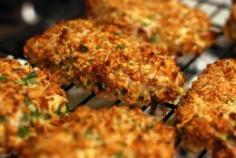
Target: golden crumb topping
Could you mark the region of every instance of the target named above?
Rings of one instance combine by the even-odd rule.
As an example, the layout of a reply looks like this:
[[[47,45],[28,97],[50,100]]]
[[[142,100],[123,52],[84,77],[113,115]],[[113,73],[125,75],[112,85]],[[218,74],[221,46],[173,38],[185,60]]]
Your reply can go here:
[[[13,150],[22,144],[28,138],[36,135],[36,128],[41,130],[48,127],[51,120],[57,119],[59,117],[58,115],[65,113],[67,100],[64,91],[60,88],[58,84],[52,83],[47,79],[48,75],[43,71],[38,70],[33,68],[27,64],[20,64],[17,60],[13,59],[0,59],[0,153],[4,152],[7,150]]]
[[[211,45],[213,41],[213,35],[211,31],[211,26],[210,21],[207,15],[201,11],[196,9],[191,9],[183,4],[176,0],[87,0],[87,16],[91,19],[103,24],[113,24],[119,27],[127,33],[127,34],[135,36],[135,37],[157,45],[167,45],[168,53],[175,56],[190,53],[200,54],[203,50]]]
[[[49,158],[53,157],[62,158],[66,157],[69,158],[93,158],[97,157],[106,158],[141,158],[145,157],[150,158],[154,157],[163,158],[172,158],[174,154],[174,142],[175,132],[173,128],[161,124],[153,117],[148,117],[138,109],[129,109],[126,107],[115,107],[96,110],[95,110],[85,106],[78,108],[72,115],[65,118],[62,121],[58,122],[58,127],[50,132],[45,132],[38,137],[30,141],[23,149],[21,156],[25,158],[29,158],[33,157],[40,158]]]
[[[138,104],[136,103],[148,104],[152,97],[156,98],[160,101],[170,102],[174,100],[183,93],[183,87],[184,80],[182,74],[172,58],[166,55],[164,50],[143,42],[138,42],[134,39],[125,35],[114,26],[101,26],[87,20],[77,19],[60,23],[53,26],[42,35],[31,38],[25,45],[25,54],[30,62],[50,71],[60,83],[74,82],[95,93],[101,95],[114,99],[119,99],[130,104]]]
[[[229,157],[236,158],[236,59],[226,59],[224,60],[220,60],[213,64],[209,65],[202,75],[199,76],[198,80],[194,82],[192,87],[185,98],[182,100],[180,105],[177,111],[177,115],[178,127],[183,130],[183,134],[185,138],[186,145],[192,148],[198,147],[202,145],[207,147],[213,151],[213,157],[220,158],[225,157]]]

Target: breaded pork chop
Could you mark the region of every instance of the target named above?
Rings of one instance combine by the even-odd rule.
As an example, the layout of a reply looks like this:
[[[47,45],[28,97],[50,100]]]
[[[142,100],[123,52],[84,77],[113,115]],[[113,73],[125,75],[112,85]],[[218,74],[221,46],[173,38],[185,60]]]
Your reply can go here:
[[[202,75],[199,76],[198,80],[194,82],[192,87],[185,98],[182,100],[180,105],[177,111],[177,116],[178,126],[183,132],[184,139],[186,146],[195,149],[202,146],[207,148],[213,151],[213,158],[236,158],[236,59],[223,59],[225,60],[220,60],[213,64],[209,65]]]
[[[123,30],[129,35],[132,35],[139,39],[141,39],[154,44],[159,45],[163,44],[167,46],[168,53],[175,56],[182,55],[189,53],[199,54],[213,43],[213,34],[210,29],[211,27],[210,20],[206,14],[199,10],[190,8],[181,3],[177,0],[86,0],[87,8],[87,14],[88,18],[92,19],[99,23],[106,24],[113,24],[119,27]]]
[[[24,143],[25,140],[36,135],[36,129],[41,131],[50,127],[50,123],[51,121],[59,118],[59,115],[63,115],[66,111],[66,107],[67,101],[64,91],[56,84],[51,82],[47,79],[48,75],[43,71],[35,69],[28,65],[24,65],[20,64],[17,60],[13,59],[0,59],[0,153],[10,152],[14,150]]]
[[[160,123],[153,117],[147,116],[138,109],[129,109],[126,107],[119,107],[105,108],[98,110],[94,110],[88,107],[84,106],[75,110],[72,115],[65,118],[58,123],[58,127],[51,131],[42,133],[39,137],[29,141],[20,153],[22,158],[30,158],[34,157],[41,158],[93,158],[145,158],[172,158],[174,154],[174,142],[175,132],[173,128]]]
[[[48,70],[53,74],[55,79],[61,83],[68,83],[73,82],[85,88],[103,96],[107,96],[114,99],[119,99],[130,104],[138,104],[136,103],[146,104],[150,103],[152,97],[157,99],[162,102],[169,102],[174,101],[177,97],[183,93],[183,87],[184,80],[182,74],[172,58],[166,55],[165,51],[161,49],[144,42],[138,42],[119,31],[116,27],[110,26],[101,26],[87,20],[77,19],[60,23],[53,26],[41,35],[31,38],[26,44],[24,50],[26,56],[30,63],[31,63]]]
[[[229,18],[224,29],[224,33],[227,38],[228,36],[228,38],[233,40],[236,41],[236,0],[233,0],[233,3],[231,13]]]

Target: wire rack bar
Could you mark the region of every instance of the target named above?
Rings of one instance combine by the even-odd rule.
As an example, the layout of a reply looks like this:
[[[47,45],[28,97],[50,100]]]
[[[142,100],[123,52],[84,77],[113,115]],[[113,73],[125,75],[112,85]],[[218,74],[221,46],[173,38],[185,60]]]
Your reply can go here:
[[[204,148],[202,152],[200,152],[200,155],[199,153],[198,158],[204,158],[207,153],[207,150],[205,149]]]
[[[159,107],[163,106],[168,108],[169,110],[164,117],[160,118],[163,123],[169,122],[167,121],[173,116],[178,105],[176,105],[169,103],[159,103],[157,99],[152,99],[152,101],[150,105],[150,114],[154,116],[156,112]],[[218,15],[221,11],[223,9],[230,9],[230,6],[224,4],[220,4],[214,1],[208,0],[199,0],[194,7],[199,9],[202,5],[206,4],[217,7],[215,8],[217,9],[208,16],[212,19]],[[183,72],[188,74],[191,73],[195,74],[198,71],[190,69],[190,66],[195,63],[197,59],[199,59],[200,55],[197,55],[193,57],[184,65],[180,67]],[[221,58],[232,57],[236,55],[235,50],[235,45],[231,43],[226,49],[222,49],[224,50],[223,54],[218,58]],[[15,57],[19,57],[23,58],[23,55],[15,55],[20,53],[15,52],[11,52],[0,48],[0,57],[4,57],[8,55],[14,55]],[[77,104],[79,105],[83,105],[89,102],[90,100],[95,98],[95,93],[92,93]],[[216,32],[216,37],[219,38],[223,36],[222,32],[218,30],[222,30],[222,26],[218,24],[214,23],[213,24],[213,29],[215,28],[220,32]],[[207,149],[205,149],[199,153],[196,157],[197,158],[201,158],[205,157],[207,153]],[[222,47],[216,43],[210,48],[208,49],[214,51],[215,49],[219,49]],[[75,86],[74,84],[70,84],[69,86],[63,87],[67,92]],[[116,100],[110,105],[118,105],[122,102],[120,100]],[[176,141],[176,146],[178,146],[181,144],[181,140],[179,137]],[[148,107],[147,105],[146,105],[142,107],[142,111],[146,111]],[[30,31],[29,29],[28,31],[31,32],[36,30],[37,32],[37,28],[34,28]],[[183,154],[183,157],[185,157],[185,154]],[[41,28],[42,27],[38,28],[41,29]],[[185,152],[186,151],[182,152],[185,153]]]
[[[82,101],[77,105],[84,105],[85,104],[96,96],[96,94],[95,93],[91,93],[90,95],[86,97],[83,101]]]

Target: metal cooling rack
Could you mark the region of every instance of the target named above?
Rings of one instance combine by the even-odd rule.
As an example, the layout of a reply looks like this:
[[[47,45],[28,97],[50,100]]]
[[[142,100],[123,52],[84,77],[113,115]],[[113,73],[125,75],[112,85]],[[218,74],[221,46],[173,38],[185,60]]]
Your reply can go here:
[[[178,63],[183,71],[187,77],[187,81],[186,86],[187,88],[191,86],[192,81],[196,79],[197,77],[207,65],[214,62],[219,59],[225,58],[236,57],[236,45],[224,38],[222,33],[222,29],[230,13],[230,3],[224,3],[227,1],[213,0],[198,0],[200,1],[192,0],[181,0],[186,4],[194,8],[198,8],[204,11],[208,14],[211,19],[213,25],[212,29],[216,34],[216,40],[215,44],[208,49],[199,56],[195,56],[189,55],[178,59]],[[68,87],[68,93],[71,101],[71,106],[79,105],[87,104],[95,108],[106,105],[122,104],[118,101],[109,101],[103,98],[100,98],[81,89],[73,87]],[[156,101],[154,99],[150,106],[147,108],[144,107],[142,110],[156,116],[161,121],[167,124],[173,124],[174,113],[177,106],[170,104],[160,104]],[[205,149],[198,153],[194,153],[187,151],[181,147],[181,140],[177,140],[176,145],[177,151],[176,158],[206,158],[210,157],[210,153]]]
[[[209,16],[213,24],[212,30],[216,33],[216,41],[214,45],[210,48],[198,56],[194,56],[190,55],[183,57],[179,58],[177,61],[187,78],[186,88],[190,88],[192,81],[196,79],[197,77],[207,65],[219,59],[224,58],[236,57],[236,45],[229,41],[224,38],[222,33],[222,29],[230,13],[230,3],[224,3],[227,1],[223,0],[182,0],[182,2],[194,8],[198,8],[206,12]],[[73,85],[68,85],[70,86],[64,87],[68,94],[70,102],[70,106],[73,107],[85,104],[95,108],[105,106],[119,105],[123,104],[119,101],[113,101],[98,97],[94,94],[86,91],[80,88]],[[177,106],[170,104],[160,104],[154,99],[151,104],[148,108],[141,109],[146,112],[156,116],[159,120],[167,124],[173,124],[174,113]],[[208,158],[211,154],[205,149],[198,153],[194,153],[187,151],[181,147],[181,140],[177,140],[176,145],[177,151],[176,158]],[[0,48],[0,57],[8,55],[12,55],[16,56],[15,53],[11,53],[7,51]],[[32,27],[32,30],[28,31],[35,31],[36,27]]]

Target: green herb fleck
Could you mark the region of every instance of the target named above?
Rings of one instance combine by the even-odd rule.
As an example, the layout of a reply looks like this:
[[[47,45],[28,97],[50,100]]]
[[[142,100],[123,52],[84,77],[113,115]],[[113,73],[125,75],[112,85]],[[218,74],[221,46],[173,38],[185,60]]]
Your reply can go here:
[[[84,132],[84,137],[86,138],[90,138],[92,135],[92,131],[88,129]]]
[[[125,45],[123,44],[118,44],[116,47],[117,50],[123,50],[125,47]]]
[[[140,95],[138,98],[139,101],[143,101],[144,100],[144,96]]]
[[[62,116],[63,116],[62,109],[60,105],[56,111],[57,115]]]
[[[36,72],[33,72],[29,74],[20,81],[21,84],[26,85],[32,85],[36,83],[36,80],[37,76]]]
[[[66,105],[66,113],[68,113],[72,112],[73,108],[72,106],[68,105]]]
[[[234,135],[230,134],[227,135],[227,140],[236,140],[236,137]]]
[[[59,106],[56,112],[58,116],[62,117],[66,115],[66,114],[70,112],[70,109],[68,105],[66,107],[62,106]]]
[[[118,36],[122,34],[122,32],[118,31],[120,32],[112,32],[113,34]]]
[[[30,115],[26,117],[28,118],[24,119],[26,121],[34,119],[32,118],[37,118],[41,116],[39,115],[41,115],[39,111],[35,106],[31,99],[27,96],[25,96],[24,101],[25,105],[27,106],[30,111]]]
[[[149,130],[154,128],[154,125],[152,124],[148,124],[146,128]]]
[[[101,48],[101,47],[102,46],[98,45],[95,47],[97,50]]]
[[[96,84],[100,91],[101,90],[105,90],[106,87],[104,82],[100,81],[98,82],[96,83],[98,84]]]
[[[145,27],[149,26],[149,23],[144,21],[143,22],[142,20],[141,25]]]
[[[124,157],[124,153],[121,151],[115,154],[115,158],[123,158]]]
[[[26,138],[28,135],[30,131],[29,127],[25,126],[20,126],[18,130],[18,136],[22,138]]]
[[[35,108],[34,104],[31,99],[27,96],[24,97],[24,102],[25,104],[31,112],[35,112],[36,110],[36,106]]]
[[[158,37],[157,39],[157,34],[152,34],[149,40],[150,40],[151,43],[157,43]]]
[[[0,81],[6,81],[7,78],[5,76],[1,75],[0,76]]]
[[[47,112],[44,116],[44,119],[47,120],[51,119],[53,117],[48,113]]]
[[[91,85],[91,81],[90,80],[86,80],[84,83],[85,86],[87,86]]]
[[[127,94],[128,90],[124,88],[124,89],[121,90],[121,92],[123,96]]]
[[[36,110],[31,112],[31,116],[35,118],[39,118],[41,114],[40,114],[39,110]]]
[[[21,121],[26,122],[27,122],[31,119],[29,115],[28,114],[24,114],[21,119]]]
[[[29,106],[33,104],[32,100],[28,97],[26,97],[28,96],[24,97],[24,101],[25,105]]]
[[[6,116],[1,115],[0,118],[0,123],[5,123],[7,120]]]
[[[79,47],[79,51],[83,53],[89,52],[87,51],[89,50],[88,47],[83,44],[80,44]]]

